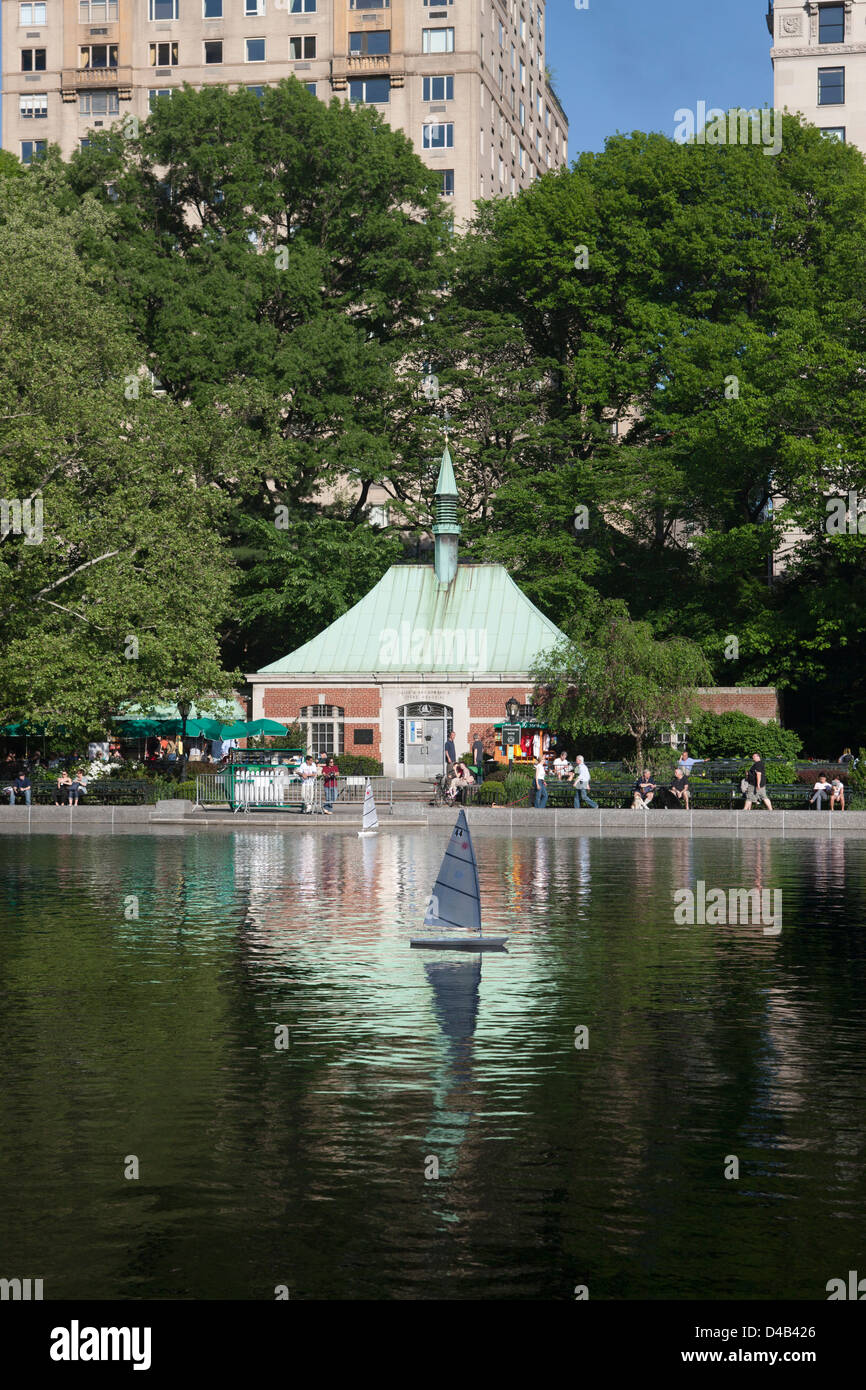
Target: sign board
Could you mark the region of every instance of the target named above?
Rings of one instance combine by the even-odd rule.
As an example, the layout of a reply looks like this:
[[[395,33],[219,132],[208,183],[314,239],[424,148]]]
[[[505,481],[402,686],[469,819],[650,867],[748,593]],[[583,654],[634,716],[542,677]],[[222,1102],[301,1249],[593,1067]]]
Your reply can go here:
[[[519,743],[521,731],[520,725],[505,724],[502,729],[503,739],[504,746],[513,746]]]
[[[407,721],[407,741],[411,744],[417,744],[424,741],[424,720],[419,720],[411,719]]]

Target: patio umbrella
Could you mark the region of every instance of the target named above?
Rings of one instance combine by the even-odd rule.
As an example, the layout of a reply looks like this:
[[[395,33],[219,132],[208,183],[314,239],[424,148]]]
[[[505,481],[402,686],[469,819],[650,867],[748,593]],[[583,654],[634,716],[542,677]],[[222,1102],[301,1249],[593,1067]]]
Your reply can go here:
[[[271,719],[262,718],[248,724],[247,728],[250,734],[263,735],[280,735],[285,736],[287,731],[285,725]]]
[[[234,723],[222,726],[219,735],[223,740],[242,738],[247,737],[251,732],[249,724],[245,721],[238,721]]]
[[[203,716],[197,719],[187,719],[187,733],[193,737],[202,736],[208,739],[213,740],[222,738],[222,727],[219,721],[213,718]]]

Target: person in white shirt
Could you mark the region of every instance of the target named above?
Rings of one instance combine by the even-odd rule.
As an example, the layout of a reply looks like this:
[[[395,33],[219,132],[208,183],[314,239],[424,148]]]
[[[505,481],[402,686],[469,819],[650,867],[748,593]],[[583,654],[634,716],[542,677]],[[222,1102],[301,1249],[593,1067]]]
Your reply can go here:
[[[830,796],[831,792],[831,786],[825,774],[821,774],[818,779],[813,788],[813,794],[810,798],[810,803],[814,803],[818,811],[823,810],[824,800]]]
[[[574,776],[575,792],[573,805],[576,810],[585,803],[590,808],[597,809],[597,804],[589,797],[589,789],[591,778],[590,772],[584,761],[582,755],[577,755],[575,761],[575,769]]]
[[[548,799],[548,789],[546,783],[546,768],[545,755],[541,754],[535,766],[535,773],[533,786],[534,790],[534,804],[537,809],[545,809]]]
[[[831,788],[830,807],[831,811],[837,807],[844,811],[845,807],[845,790],[844,785],[839,778],[834,778],[831,784]]]
[[[302,792],[303,814],[312,814],[314,801],[316,780],[319,774],[319,769],[311,755],[307,754],[299,770],[302,781]]]
[[[569,764],[566,752],[560,752],[554,760],[553,765],[554,773],[557,779],[562,780],[566,777],[569,771]]]

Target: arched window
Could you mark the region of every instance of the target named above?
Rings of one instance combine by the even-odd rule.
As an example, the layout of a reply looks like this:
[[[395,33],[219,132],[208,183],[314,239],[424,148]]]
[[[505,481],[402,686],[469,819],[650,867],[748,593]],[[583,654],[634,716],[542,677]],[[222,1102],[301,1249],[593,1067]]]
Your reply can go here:
[[[301,708],[299,718],[299,722],[306,732],[307,751],[317,760],[328,754],[341,754],[344,750],[344,708],[328,705],[322,703]]]

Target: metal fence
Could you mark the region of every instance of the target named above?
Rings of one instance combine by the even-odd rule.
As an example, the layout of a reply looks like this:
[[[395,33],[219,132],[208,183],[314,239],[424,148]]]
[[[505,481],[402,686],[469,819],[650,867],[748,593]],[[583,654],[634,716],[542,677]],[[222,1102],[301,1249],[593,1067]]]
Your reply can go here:
[[[302,780],[284,767],[233,765],[218,773],[197,775],[195,807],[202,809],[226,805],[235,813],[260,809],[301,811],[304,805]],[[363,803],[365,794],[366,777],[339,777],[334,803]],[[393,785],[390,779],[373,776],[370,780],[375,802],[378,807],[386,806],[390,815],[393,807]],[[321,812],[328,801],[323,799],[323,780],[315,778],[312,805],[313,812]]]

